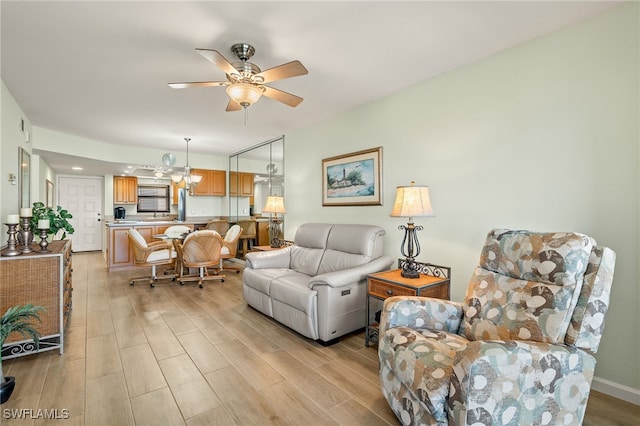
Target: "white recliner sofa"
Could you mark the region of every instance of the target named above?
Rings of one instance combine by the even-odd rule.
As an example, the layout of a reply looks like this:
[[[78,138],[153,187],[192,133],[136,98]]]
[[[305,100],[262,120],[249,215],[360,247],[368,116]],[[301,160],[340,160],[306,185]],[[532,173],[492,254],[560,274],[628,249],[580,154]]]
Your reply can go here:
[[[246,302],[252,307],[307,337],[318,341],[322,344],[331,344],[341,336],[364,327],[366,323],[367,284],[365,279],[369,274],[389,269],[395,260],[382,254],[384,229],[377,226],[352,224],[332,224],[308,223],[300,226],[296,233],[293,245],[279,250],[249,253],[246,257],[246,265],[243,275],[243,295]]]

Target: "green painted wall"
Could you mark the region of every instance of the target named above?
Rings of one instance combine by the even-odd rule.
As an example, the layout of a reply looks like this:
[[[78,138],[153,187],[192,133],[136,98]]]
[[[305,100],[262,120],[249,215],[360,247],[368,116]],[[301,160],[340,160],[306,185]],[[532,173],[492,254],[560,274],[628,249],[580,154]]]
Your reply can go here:
[[[613,293],[596,374],[601,379],[640,390],[638,308],[640,303],[638,262],[639,146],[639,4],[633,3],[497,54],[286,136],[286,238],[292,238],[298,225],[310,221],[378,224],[386,228],[385,252],[398,257],[403,219],[389,217],[396,187],[413,181],[430,186],[436,217],[415,219],[424,229],[419,235],[423,250],[419,259],[453,267],[452,299],[461,301],[487,231],[494,227],[519,228],[550,231],[580,231],[617,251],[618,259]],[[359,207],[321,207],[321,159],[377,146],[383,146],[383,206]]]

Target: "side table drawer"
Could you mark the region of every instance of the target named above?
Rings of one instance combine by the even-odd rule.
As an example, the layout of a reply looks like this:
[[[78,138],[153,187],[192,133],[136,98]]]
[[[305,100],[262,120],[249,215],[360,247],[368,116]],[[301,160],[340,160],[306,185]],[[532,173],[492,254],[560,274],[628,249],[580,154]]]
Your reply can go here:
[[[414,296],[417,294],[415,289],[400,286],[370,278],[369,281],[369,294],[373,295],[380,298],[385,299],[392,296]]]
[[[419,295],[422,297],[427,297],[440,299],[445,300],[449,300],[450,287],[449,286],[449,281],[448,281],[432,286],[422,290]]]

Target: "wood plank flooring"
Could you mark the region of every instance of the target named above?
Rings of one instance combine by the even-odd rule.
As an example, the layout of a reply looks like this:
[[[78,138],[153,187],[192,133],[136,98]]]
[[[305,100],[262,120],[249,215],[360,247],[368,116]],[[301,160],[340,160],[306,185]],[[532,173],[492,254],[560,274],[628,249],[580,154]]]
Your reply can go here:
[[[209,282],[200,290],[194,282],[182,286],[163,280],[153,289],[141,282],[131,288],[127,277],[140,275],[140,271],[108,273],[101,253],[76,253],[73,257],[73,310],[63,356],[54,351],[4,361],[5,374],[16,376],[17,386],[11,400],[1,406],[0,425],[190,425],[398,425],[397,421],[382,395],[378,385],[376,348],[364,346],[363,332],[343,338],[336,345],[324,347],[291,331],[250,308],[242,301],[241,274],[227,271],[225,283]],[[592,391],[584,425],[640,425],[640,407]],[[22,419],[13,417],[5,410],[22,410]]]

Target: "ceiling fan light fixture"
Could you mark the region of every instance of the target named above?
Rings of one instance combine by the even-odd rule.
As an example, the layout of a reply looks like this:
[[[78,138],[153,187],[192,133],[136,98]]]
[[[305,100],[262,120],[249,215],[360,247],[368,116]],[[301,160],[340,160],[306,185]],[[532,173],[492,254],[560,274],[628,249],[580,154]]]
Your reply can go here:
[[[264,92],[264,88],[248,83],[244,83],[240,82],[229,85],[226,90],[229,97],[244,108],[246,108],[259,100]]]

